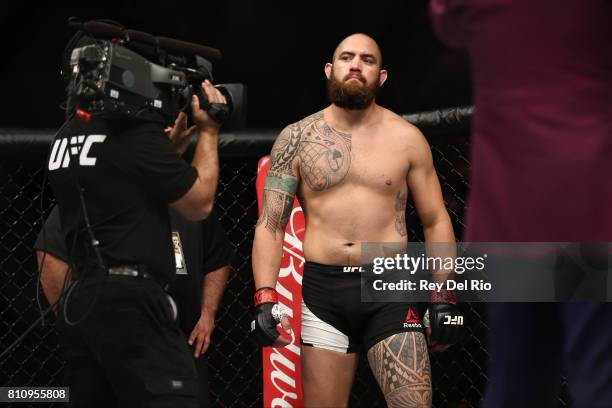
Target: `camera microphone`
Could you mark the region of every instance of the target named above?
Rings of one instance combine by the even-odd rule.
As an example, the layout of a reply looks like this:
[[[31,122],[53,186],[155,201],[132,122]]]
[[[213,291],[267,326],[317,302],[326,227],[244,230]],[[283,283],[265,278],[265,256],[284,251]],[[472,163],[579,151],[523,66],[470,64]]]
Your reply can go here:
[[[125,29],[120,26],[106,22],[93,20],[85,22],[81,24],[83,31],[95,36],[108,39],[117,38],[125,40],[128,47],[130,41],[135,41],[163,49],[171,54],[175,54],[193,56],[199,56],[213,62],[221,61],[222,55],[220,50],[210,47],[184,41],[163,37],[158,37],[142,31]]]

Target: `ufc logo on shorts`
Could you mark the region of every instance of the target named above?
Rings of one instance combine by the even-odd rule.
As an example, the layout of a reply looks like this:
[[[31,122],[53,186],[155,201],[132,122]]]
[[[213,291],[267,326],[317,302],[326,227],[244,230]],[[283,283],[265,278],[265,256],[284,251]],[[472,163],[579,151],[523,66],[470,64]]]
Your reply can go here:
[[[101,143],[105,141],[107,135],[79,135],[68,138],[55,140],[52,149],[48,165],[49,172],[61,168],[68,168],[72,156],[76,157],[78,154],[79,166],[95,166],[97,158],[88,156],[93,143]]]
[[[443,323],[445,325],[463,325],[463,316],[456,316],[446,315],[444,320]]]
[[[343,272],[363,272],[363,271],[362,267],[356,266],[352,267],[343,267]]]

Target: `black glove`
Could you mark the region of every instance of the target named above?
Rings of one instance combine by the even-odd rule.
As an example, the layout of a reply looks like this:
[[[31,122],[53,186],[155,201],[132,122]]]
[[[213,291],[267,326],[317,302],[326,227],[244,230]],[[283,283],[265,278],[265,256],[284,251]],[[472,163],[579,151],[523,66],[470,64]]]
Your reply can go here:
[[[453,303],[431,303],[428,309],[429,324],[432,330],[430,340],[438,344],[453,344],[461,340],[464,334],[464,318],[463,314],[457,305]]]
[[[252,323],[252,329],[255,333],[259,344],[263,346],[269,346],[273,344],[280,335],[276,327],[282,317],[278,302],[278,295],[275,289],[268,287],[264,287],[257,290],[254,295],[254,320]]]

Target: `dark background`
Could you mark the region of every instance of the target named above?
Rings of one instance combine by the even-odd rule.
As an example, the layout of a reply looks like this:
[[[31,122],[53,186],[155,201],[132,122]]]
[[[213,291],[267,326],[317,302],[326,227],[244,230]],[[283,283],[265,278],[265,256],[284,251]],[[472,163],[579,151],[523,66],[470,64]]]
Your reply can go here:
[[[400,114],[471,104],[471,89],[466,54],[444,48],[435,38],[429,21],[426,0],[362,3],[295,1],[284,3],[220,0],[192,3],[181,8],[167,1],[150,1],[147,6],[125,1],[120,7],[94,8],[34,9],[23,2],[0,9],[0,79],[1,101],[0,128],[18,128],[57,128],[64,120],[59,107],[65,97],[59,72],[62,50],[74,32],[66,26],[68,16],[80,16],[83,20],[101,18],[119,20],[125,27],[220,48],[225,59],[215,67],[215,82],[244,82],[249,90],[249,127],[280,128],[326,106],[324,67],[339,41],[353,32],[364,32],[373,36],[382,48],[384,64],[390,75],[378,102]],[[221,219],[237,251],[230,280],[223,299],[209,357],[211,394],[215,406],[261,407],[261,356],[253,340],[244,333],[251,319],[249,306],[252,298],[250,254],[257,208],[253,190],[257,156],[248,159],[222,157],[221,180],[216,203]],[[41,212],[39,208],[43,156],[25,139],[1,147],[4,157],[0,162],[0,310],[0,351],[9,345],[39,317],[34,296],[37,276],[31,245],[40,228]],[[472,322],[469,338],[455,351],[432,357],[435,407],[478,406],[486,380],[484,366],[487,357],[483,342],[486,329],[480,309],[470,308],[468,321]],[[52,323],[36,327],[0,365],[0,384],[25,386],[62,384],[62,363]],[[468,137],[442,134],[432,148],[438,171],[447,176],[441,179],[456,230],[460,231],[466,188]],[[351,399],[351,407],[384,406],[383,398],[366,364],[362,361]],[[50,208],[50,194],[46,194],[45,212]],[[417,220],[412,208],[408,219]]]
[[[447,49],[435,38],[428,15],[428,2],[420,0],[360,3],[350,2],[316,2],[310,1],[272,2],[235,0],[227,1],[182,3],[182,8],[168,1],[150,1],[146,6],[128,1],[117,7],[37,9],[29,7],[3,7],[0,20],[2,55],[0,66],[0,88],[3,94],[0,127],[55,127],[61,124],[63,117],[59,107],[63,100],[63,83],[59,75],[60,57],[65,44],[74,32],[66,26],[68,16],[78,16],[84,20],[102,18],[117,20],[128,28],[216,47],[224,53],[224,60],[214,67],[215,82],[242,82],[248,85],[249,109],[248,127],[280,128],[326,106],[324,67],[338,42],[351,33],[364,32],[373,36],[382,48],[385,68],[389,70],[390,76],[379,99],[381,104],[399,113],[408,113],[471,103],[471,88],[466,53]]]

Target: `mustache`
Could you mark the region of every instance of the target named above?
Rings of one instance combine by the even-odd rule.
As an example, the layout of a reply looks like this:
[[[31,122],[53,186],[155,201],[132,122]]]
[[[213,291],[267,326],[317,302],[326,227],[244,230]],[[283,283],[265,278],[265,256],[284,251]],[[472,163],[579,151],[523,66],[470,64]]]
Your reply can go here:
[[[366,83],[366,79],[365,78],[362,74],[358,73],[349,73],[343,78],[343,82],[345,82],[351,78],[355,78],[359,80],[361,82],[365,84]]]

